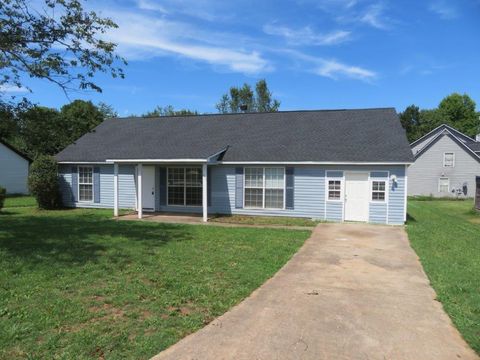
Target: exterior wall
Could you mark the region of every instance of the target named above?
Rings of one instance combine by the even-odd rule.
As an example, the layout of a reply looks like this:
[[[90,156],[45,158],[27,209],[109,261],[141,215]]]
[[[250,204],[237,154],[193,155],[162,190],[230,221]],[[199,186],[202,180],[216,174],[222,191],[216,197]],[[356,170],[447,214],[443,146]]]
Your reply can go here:
[[[29,167],[29,162],[25,159],[7,147],[0,143],[0,185],[6,189],[8,194],[27,194],[28,190],[27,183]]]
[[[276,210],[268,210],[236,208],[236,165],[212,165],[210,169],[210,175],[211,191],[210,196],[211,202],[208,207],[209,213],[275,216],[304,217],[332,221],[342,221],[344,216],[344,201],[333,202],[325,201],[326,185],[325,181],[326,171],[382,171],[397,177],[396,186],[389,179],[388,203],[370,203],[369,221],[379,223],[400,224],[404,224],[405,198],[405,166],[295,166],[294,173],[294,204],[293,209]],[[89,207],[113,207],[113,165],[98,165],[100,169],[100,190],[101,194],[99,203],[78,203],[72,202],[71,176],[72,166],[61,166],[62,192],[66,206]],[[121,208],[135,208],[136,199],[135,166],[119,166],[119,195]],[[161,205],[165,195],[160,193],[160,181],[156,180],[156,193],[155,202],[157,211],[201,213],[202,207],[188,207]],[[156,171],[157,178],[160,172]]]
[[[84,207],[107,208],[113,208],[113,165],[94,165],[94,167],[99,167],[100,173],[100,203],[90,202],[74,202],[73,190],[78,192],[78,189],[72,189],[72,165],[60,165],[59,170],[60,188],[64,205],[70,207]],[[119,207],[126,209],[135,209],[136,205],[136,192],[135,167],[131,165],[119,165]]]
[[[408,172],[408,195],[414,196],[417,195],[440,197],[450,196],[455,197],[456,195],[451,192],[447,193],[439,193],[439,177],[447,177],[450,181],[450,190],[454,188],[463,188],[464,183],[467,187],[467,194],[461,196],[466,197],[473,197],[475,193],[475,176],[480,175],[480,163],[468,151],[459,145],[448,136],[444,135],[434,144],[416,159],[414,164],[410,165]],[[455,160],[454,167],[443,167],[443,156],[445,152],[455,152]]]

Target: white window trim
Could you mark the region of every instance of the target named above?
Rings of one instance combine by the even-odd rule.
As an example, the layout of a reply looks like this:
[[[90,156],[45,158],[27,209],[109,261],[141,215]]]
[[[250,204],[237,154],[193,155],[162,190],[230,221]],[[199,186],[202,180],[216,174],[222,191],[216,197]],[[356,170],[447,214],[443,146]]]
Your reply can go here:
[[[447,177],[442,176],[438,178],[438,193],[443,193],[445,192],[441,192],[440,187],[440,183],[442,179],[446,179],[448,182],[447,192],[444,194],[449,194],[450,192],[450,179]]]
[[[330,171],[326,171],[325,192],[325,196],[326,202],[332,202],[337,203],[342,202],[344,201],[344,197],[345,175],[345,171],[341,170],[332,170]],[[329,199],[329,182],[330,180],[335,181],[340,181],[340,198],[338,199]],[[342,176],[341,177],[329,176],[329,172],[342,172]]]
[[[197,166],[169,166],[171,167],[167,167],[166,184],[166,206],[169,207],[190,208],[201,208],[203,205],[203,194],[202,197],[202,204],[200,205],[187,205],[186,202],[186,187],[187,189],[186,182],[186,168],[197,168],[202,169]],[[183,205],[175,204],[169,204],[169,187],[170,187],[168,179],[169,179],[169,172],[171,168],[179,168],[184,169],[184,186],[183,184],[184,192],[184,203]],[[202,186],[198,187],[201,188],[203,192],[203,176],[202,177]]]
[[[443,155],[443,166],[446,167],[453,167],[451,168],[455,167],[455,152],[450,151],[448,152],[444,152]],[[446,163],[446,155],[448,154],[452,154],[452,166],[447,166]]]
[[[271,211],[286,210],[286,167],[278,166],[248,166],[243,168],[243,209],[252,210],[267,210]],[[265,180],[265,169],[270,168],[283,168],[283,208],[269,208],[265,207],[265,197],[266,193]],[[245,207],[246,182],[246,178],[245,174],[246,174],[245,168],[261,168],[263,171],[263,183],[262,187],[263,191],[262,200],[262,208],[256,207]],[[282,189],[280,188],[268,188],[271,189]],[[251,188],[256,188],[254,187],[248,187]]]
[[[85,203],[93,203],[95,198],[94,175],[94,170],[93,166],[84,165],[81,165],[77,166],[77,174],[78,178],[77,185],[77,196],[78,202]],[[87,183],[80,183],[80,168],[90,168],[92,172],[92,182],[91,184]],[[92,199],[90,200],[80,200],[80,185],[91,185],[92,187]]]
[[[369,201],[370,203],[379,204],[383,204],[388,203],[388,197],[390,186],[390,182],[388,177],[371,177],[371,174],[369,174],[370,193],[369,197],[370,197]],[[376,182],[384,182],[385,184],[385,191],[384,189],[385,195],[384,200],[374,200],[373,197],[373,182]],[[375,192],[379,192],[381,191],[377,191]]]

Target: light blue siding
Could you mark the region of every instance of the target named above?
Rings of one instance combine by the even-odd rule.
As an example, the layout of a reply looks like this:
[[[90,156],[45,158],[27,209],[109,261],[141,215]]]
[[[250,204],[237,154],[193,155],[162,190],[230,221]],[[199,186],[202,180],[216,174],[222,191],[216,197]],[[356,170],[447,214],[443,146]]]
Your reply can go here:
[[[343,201],[328,201],[327,199],[326,206],[326,215],[325,219],[329,221],[342,221],[343,219],[343,209],[344,205]]]
[[[369,207],[369,222],[374,223],[379,223],[383,224],[387,223],[387,203],[378,203],[370,202]]]
[[[388,203],[369,203],[369,221],[377,223],[402,224],[404,220],[405,166],[295,166],[294,175],[294,208],[281,210],[236,208],[236,168],[239,166],[213,165],[210,172],[211,192],[211,203],[208,208],[209,214],[232,214],[305,217],[333,221],[343,221],[344,202],[325,201],[326,186],[325,182],[326,170],[330,175],[354,170],[368,172],[373,176],[396,175],[396,185],[389,179]],[[67,206],[113,208],[113,165],[100,165],[100,203],[76,203],[72,201],[71,190],[71,165],[60,167],[60,173],[62,194]],[[135,167],[131,165],[120,165],[119,170],[119,204],[121,208],[135,208],[136,198]],[[189,207],[160,205],[160,200],[163,196],[159,179],[156,179],[156,211],[202,213],[202,207]],[[156,171],[157,178],[160,171]]]
[[[388,212],[388,223],[394,225],[399,224],[403,224],[405,215],[404,213],[405,195],[405,166],[396,166],[390,168],[390,176],[395,175],[397,179],[394,185],[390,178],[389,185]]]
[[[74,202],[72,192],[79,189],[72,189],[72,176],[71,169],[73,165],[61,165],[59,168],[59,174],[60,188],[64,205],[70,207],[84,207],[107,208],[113,208],[113,165],[94,165],[99,167],[100,173],[100,203],[90,202]],[[135,172],[135,167],[130,165],[121,165],[119,168],[119,204],[120,208],[131,209],[135,209],[136,199]]]

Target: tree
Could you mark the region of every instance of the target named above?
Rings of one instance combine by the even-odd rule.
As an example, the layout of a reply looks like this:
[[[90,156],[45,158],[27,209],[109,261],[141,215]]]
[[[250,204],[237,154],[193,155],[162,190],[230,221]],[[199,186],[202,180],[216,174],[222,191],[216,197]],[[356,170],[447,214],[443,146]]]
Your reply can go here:
[[[216,106],[217,110],[221,113],[257,112],[267,112],[278,111],[280,103],[277,99],[272,99],[272,95],[265,80],[260,80],[256,83],[255,92],[252,90],[251,86],[245,83],[242,87],[231,87],[229,93],[223,94]]]
[[[103,40],[100,35],[118,26],[110,19],[99,17],[94,11],[84,11],[81,0],[42,0],[35,2],[24,0],[1,0],[0,5],[0,85],[5,86],[25,87],[23,80],[27,77],[45,79],[59,86],[66,92],[74,88],[89,89],[101,92],[101,88],[92,81],[96,72],[109,72],[113,78],[124,77],[123,69],[116,64],[126,64],[125,60],[115,54],[116,44]]]
[[[88,132],[101,123],[104,119],[104,114],[90,101],[76,100],[63,106],[60,111],[63,125],[67,130],[69,134],[69,144]]]
[[[176,111],[172,105],[168,105],[164,107],[158,106],[153,110],[142,114],[142,117],[151,117],[172,116],[181,116],[198,115],[198,112],[195,110],[183,109],[177,110]]]
[[[103,102],[99,102],[97,106],[98,110],[102,113],[104,120],[109,118],[113,118],[118,117],[118,114],[116,110],[110,105]]]
[[[476,135],[479,131],[480,122],[477,116],[475,103],[467,94],[461,95],[457,93],[453,93],[442,100],[439,105],[438,109],[443,119],[443,121],[460,131],[471,136]]]
[[[34,158],[40,155],[54,155],[65,147],[70,141],[69,129],[64,125],[62,117],[58,110],[51,108],[38,106],[34,106],[20,115],[18,120],[19,132],[19,136],[21,139],[21,144],[20,148],[27,153],[30,157]]]
[[[58,208],[61,204],[61,199],[59,190],[57,165],[55,160],[52,156],[41,155],[34,160],[30,167],[28,182],[30,192],[36,199],[39,208],[44,209],[53,209]]]

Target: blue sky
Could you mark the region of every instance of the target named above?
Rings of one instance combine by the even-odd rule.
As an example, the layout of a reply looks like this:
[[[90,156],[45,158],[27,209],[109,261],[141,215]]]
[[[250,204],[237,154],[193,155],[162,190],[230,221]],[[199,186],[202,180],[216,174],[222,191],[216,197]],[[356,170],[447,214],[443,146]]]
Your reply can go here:
[[[74,92],[69,97],[103,101],[112,105],[120,115],[140,114],[159,105],[172,105],[176,108],[189,108],[204,112],[216,112],[215,105],[219,98],[232,85],[252,84],[265,77],[275,97],[281,101],[281,110],[377,107],[394,106],[400,111],[413,102],[423,108],[435,107],[444,96],[453,92],[468,93],[476,102],[480,103],[480,47],[479,0],[385,1],[350,0],[243,1],[181,0],[147,0],[95,1],[89,0],[87,6],[117,22],[120,28],[107,34],[108,39],[118,43],[118,52],[129,61],[124,80],[99,75],[97,81],[104,90],[102,94]],[[32,81],[27,84],[34,92],[28,97],[42,105],[58,107],[69,101],[60,90],[46,82]]]

